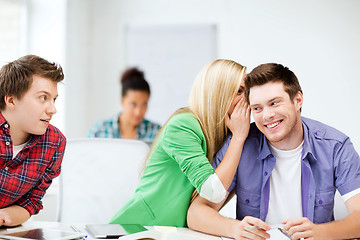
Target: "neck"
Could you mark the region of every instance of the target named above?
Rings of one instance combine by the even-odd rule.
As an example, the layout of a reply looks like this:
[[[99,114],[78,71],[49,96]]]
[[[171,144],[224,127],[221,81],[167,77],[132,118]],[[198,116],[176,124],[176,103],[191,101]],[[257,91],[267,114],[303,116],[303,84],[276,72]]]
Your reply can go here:
[[[121,114],[119,118],[119,126],[122,131],[123,128],[128,130],[132,129],[130,130],[135,130],[137,126],[132,124],[129,120],[128,122],[128,120],[124,114]]]
[[[297,120],[295,125],[294,126],[285,138],[278,142],[270,142],[271,145],[276,148],[280,150],[292,150],[297,148],[303,142],[304,138],[303,126],[302,123],[301,118],[300,116]]]
[[[8,123],[10,127],[9,132],[10,136],[14,146],[20,145],[28,141],[31,135],[31,134],[18,130],[21,129],[17,126],[16,121],[13,121],[13,120],[10,113],[9,115],[7,111],[2,111],[1,113]]]

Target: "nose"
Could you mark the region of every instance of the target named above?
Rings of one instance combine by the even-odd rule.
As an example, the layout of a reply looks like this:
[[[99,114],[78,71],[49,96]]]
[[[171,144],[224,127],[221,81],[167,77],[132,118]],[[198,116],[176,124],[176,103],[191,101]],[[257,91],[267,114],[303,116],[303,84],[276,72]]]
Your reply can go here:
[[[52,116],[53,115],[57,112],[55,105],[55,102],[54,101],[50,101],[48,106],[47,111],[46,109],[47,114]]]
[[[273,119],[275,116],[275,111],[274,113],[273,109],[266,107],[263,110],[263,117],[264,121],[268,121]]]

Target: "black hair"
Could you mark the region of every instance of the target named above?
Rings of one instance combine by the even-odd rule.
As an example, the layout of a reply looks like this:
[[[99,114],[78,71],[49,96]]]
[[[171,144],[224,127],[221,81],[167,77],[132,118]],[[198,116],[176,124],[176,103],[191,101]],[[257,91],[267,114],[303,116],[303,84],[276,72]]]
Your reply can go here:
[[[144,72],[141,71],[135,67],[133,67],[126,70],[125,70],[121,77],[120,82],[122,86],[122,88],[121,93],[122,97],[126,96],[128,90],[133,90],[144,91],[148,93],[150,96],[150,87],[148,83],[145,79],[144,76]]]

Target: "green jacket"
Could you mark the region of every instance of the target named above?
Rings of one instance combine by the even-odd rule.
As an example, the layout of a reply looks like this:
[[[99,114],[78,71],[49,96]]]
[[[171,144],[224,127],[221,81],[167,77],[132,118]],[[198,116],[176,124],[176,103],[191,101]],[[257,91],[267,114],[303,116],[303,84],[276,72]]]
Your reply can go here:
[[[191,113],[188,112],[175,115],[170,119],[161,132],[159,137],[152,150],[139,185],[132,198],[115,214],[110,223],[136,223],[148,226],[158,225],[165,226],[173,226],[182,227],[186,226],[186,218],[192,192],[196,188],[199,193],[203,183],[214,171],[206,156],[207,151],[205,138],[199,123],[195,116]]]

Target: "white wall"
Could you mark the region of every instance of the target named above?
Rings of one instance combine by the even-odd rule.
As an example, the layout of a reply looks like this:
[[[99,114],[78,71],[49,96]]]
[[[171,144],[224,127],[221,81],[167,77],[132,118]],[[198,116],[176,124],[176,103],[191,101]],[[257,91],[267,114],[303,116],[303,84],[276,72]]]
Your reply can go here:
[[[214,23],[218,28],[218,57],[233,59],[247,66],[249,70],[261,63],[270,62],[278,62],[290,67],[297,75],[303,88],[305,100],[303,110],[303,115],[322,121],[341,130],[350,136],[357,150],[360,151],[360,130],[358,105],[360,98],[358,93],[360,70],[358,66],[360,62],[360,29],[358,25],[360,21],[360,1],[354,0],[343,1],[339,0],[300,1],[296,2],[283,0],[272,1],[264,0],[249,1],[229,0],[170,0],[91,0],[83,1],[68,1],[67,59],[67,107],[66,132],[69,137],[85,136],[91,125],[97,120],[108,117],[119,109],[119,94],[118,77],[126,65],[124,44],[126,24],[133,23],[161,24],[198,23]],[[157,107],[150,105],[150,110]]]

